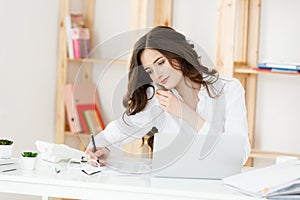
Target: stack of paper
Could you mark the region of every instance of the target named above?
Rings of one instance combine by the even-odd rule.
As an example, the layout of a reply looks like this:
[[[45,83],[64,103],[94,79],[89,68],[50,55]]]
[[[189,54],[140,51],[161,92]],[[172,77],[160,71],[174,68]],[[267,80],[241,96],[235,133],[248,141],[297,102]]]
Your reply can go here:
[[[11,158],[7,159],[0,159],[0,173],[3,172],[12,171],[20,168],[19,159],[15,158]]]
[[[250,171],[229,177],[223,179],[225,184],[242,192],[252,196],[261,197],[266,197],[269,199],[300,199],[300,162],[296,162],[294,163],[285,163],[274,165],[268,167]]]

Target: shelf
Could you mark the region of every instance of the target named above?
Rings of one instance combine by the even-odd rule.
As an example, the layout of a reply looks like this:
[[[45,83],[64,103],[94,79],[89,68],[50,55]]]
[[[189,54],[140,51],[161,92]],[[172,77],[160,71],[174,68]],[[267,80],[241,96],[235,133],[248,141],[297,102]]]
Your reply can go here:
[[[78,133],[68,132],[69,131],[65,132],[66,137],[67,136],[74,137],[81,137],[88,138],[92,135],[84,133]]]
[[[251,154],[250,152],[250,157],[255,158],[259,158],[272,159],[276,159],[276,157],[281,156],[291,156],[298,157],[300,160],[300,154],[285,153],[279,152],[266,151],[262,150],[252,149]]]
[[[237,68],[233,71],[236,73],[241,74],[258,74],[258,72],[259,71],[248,68]]]
[[[90,63],[110,63],[119,64],[123,64],[127,65],[128,61],[124,59],[103,59],[105,58],[101,59],[87,58],[82,58],[80,59],[68,59],[69,62],[76,62],[85,63],[83,62]]]

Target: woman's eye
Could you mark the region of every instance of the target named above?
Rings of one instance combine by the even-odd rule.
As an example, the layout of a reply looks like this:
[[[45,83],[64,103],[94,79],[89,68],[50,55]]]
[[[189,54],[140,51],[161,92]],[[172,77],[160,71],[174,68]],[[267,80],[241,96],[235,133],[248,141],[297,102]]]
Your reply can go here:
[[[146,70],[146,73],[151,74],[153,72],[150,70]]]
[[[164,64],[165,60],[162,60],[158,62],[158,65],[160,65]]]

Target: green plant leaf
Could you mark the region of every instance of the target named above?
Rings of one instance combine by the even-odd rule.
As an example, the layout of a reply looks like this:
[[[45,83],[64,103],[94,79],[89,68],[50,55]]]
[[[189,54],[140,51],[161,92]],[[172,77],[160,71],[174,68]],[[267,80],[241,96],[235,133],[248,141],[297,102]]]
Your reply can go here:
[[[0,145],[12,145],[13,143],[14,142],[7,139],[0,139]]]
[[[34,152],[23,152],[21,155],[24,157],[37,157],[38,153]]]

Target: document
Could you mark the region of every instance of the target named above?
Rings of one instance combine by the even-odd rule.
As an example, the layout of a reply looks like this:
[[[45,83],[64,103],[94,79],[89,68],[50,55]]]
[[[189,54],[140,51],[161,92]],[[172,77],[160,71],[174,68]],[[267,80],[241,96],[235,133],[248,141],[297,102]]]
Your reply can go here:
[[[300,162],[298,161],[296,162],[291,162],[283,163],[271,166],[250,171],[236,175],[228,177],[223,180],[226,185],[231,187],[241,192],[252,196],[261,197],[266,197],[269,199],[300,199]]]

